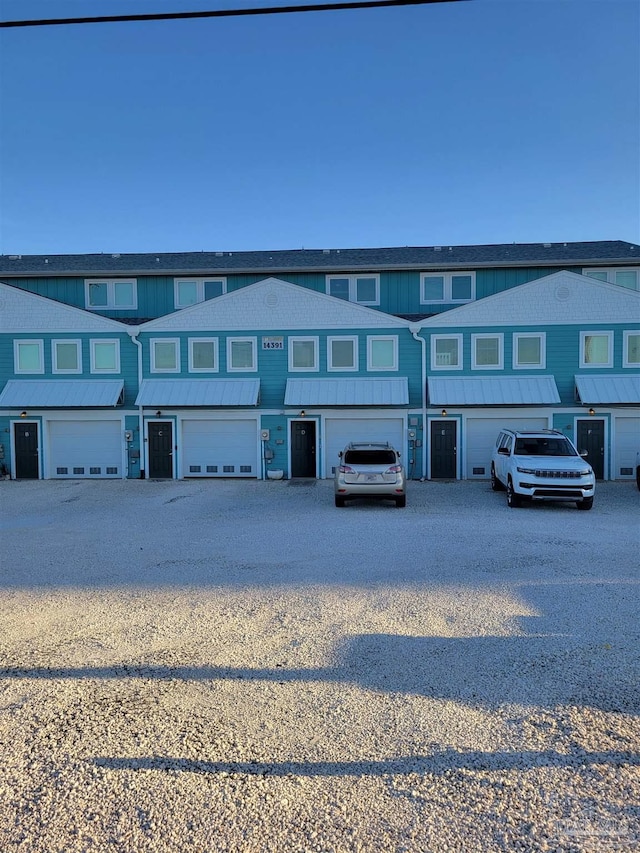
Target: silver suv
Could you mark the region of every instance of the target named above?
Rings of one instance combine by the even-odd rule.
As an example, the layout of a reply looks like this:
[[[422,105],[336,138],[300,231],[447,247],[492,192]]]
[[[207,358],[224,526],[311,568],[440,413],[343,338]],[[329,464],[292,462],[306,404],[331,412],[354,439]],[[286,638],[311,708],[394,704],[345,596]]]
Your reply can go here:
[[[362,497],[394,500],[397,507],[406,507],[406,480],[404,468],[400,463],[400,453],[388,443],[363,443],[349,443],[340,454],[340,464],[335,470],[335,507],[344,507],[346,499],[353,499]]]
[[[586,453],[578,453],[574,445],[562,432],[555,430],[545,430],[530,432],[505,429],[500,432],[493,450],[491,466],[491,485],[494,490],[506,489],[508,506],[519,507],[523,499],[538,500],[575,501],[580,510],[590,510],[593,504],[595,484],[595,476],[592,468],[583,457]]]

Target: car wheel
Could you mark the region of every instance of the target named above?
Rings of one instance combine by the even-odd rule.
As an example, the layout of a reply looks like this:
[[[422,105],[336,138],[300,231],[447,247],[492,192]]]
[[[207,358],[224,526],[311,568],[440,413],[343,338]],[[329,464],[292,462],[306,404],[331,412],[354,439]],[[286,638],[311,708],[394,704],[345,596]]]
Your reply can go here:
[[[345,500],[343,497],[335,496],[335,505],[336,507],[341,508],[345,507]]]
[[[497,477],[495,471],[495,467],[492,462],[491,469],[491,487],[493,491],[502,491],[504,487]]]
[[[516,508],[521,506],[521,500],[520,496],[515,493],[511,477],[509,477],[507,484],[507,505],[511,508]]]
[[[406,496],[400,496],[395,499],[397,509],[398,508],[402,508],[406,507]]]
[[[582,500],[577,502],[577,508],[581,510],[590,510],[593,505],[593,497],[589,498],[586,498]]]

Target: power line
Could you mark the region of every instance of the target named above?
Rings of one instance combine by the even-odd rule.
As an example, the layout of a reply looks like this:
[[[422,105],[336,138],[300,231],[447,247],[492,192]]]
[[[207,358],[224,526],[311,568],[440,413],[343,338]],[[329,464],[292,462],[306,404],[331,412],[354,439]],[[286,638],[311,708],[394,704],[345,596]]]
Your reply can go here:
[[[259,8],[226,9],[203,11],[135,14],[106,16],[0,21],[0,28],[6,28],[63,25],[99,23],[207,18],[309,12],[330,11],[334,10],[415,5],[450,2],[464,2],[464,0],[363,0],[363,2],[343,2],[280,6]]]

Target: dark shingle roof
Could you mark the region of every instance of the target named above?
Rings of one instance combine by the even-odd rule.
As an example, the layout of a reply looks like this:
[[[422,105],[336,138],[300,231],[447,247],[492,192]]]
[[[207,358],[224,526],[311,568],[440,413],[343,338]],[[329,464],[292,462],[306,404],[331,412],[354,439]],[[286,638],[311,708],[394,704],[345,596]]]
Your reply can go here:
[[[564,266],[599,263],[640,264],[640,246],[623,241],[595,241],[589,242],[511,244],[460,246],[404,247],[348,249],[310,249],[236,252],[202,252],[121,254],[11,255],[0,256],[0,276],[117,275],[263,273],[274,274],[301,271],[327,271],[471,268],[501,266]]]

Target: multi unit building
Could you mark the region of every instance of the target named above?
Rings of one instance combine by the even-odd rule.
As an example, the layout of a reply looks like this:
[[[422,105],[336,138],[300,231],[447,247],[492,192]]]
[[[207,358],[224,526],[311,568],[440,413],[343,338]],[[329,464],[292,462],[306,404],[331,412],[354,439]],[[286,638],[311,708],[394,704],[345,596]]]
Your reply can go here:
[[[388,440],[402,451],[410,479],[488,479],[491,451],[500,427],[560,429],[585,451],[599,479],[632,479],[640,437],[640,246],[621,241],[579,243],[247,252],[9,256],[0,257],[0,467],[11,478],[263,478],[278,470],[286,477],[330,478],[347,441]]]

